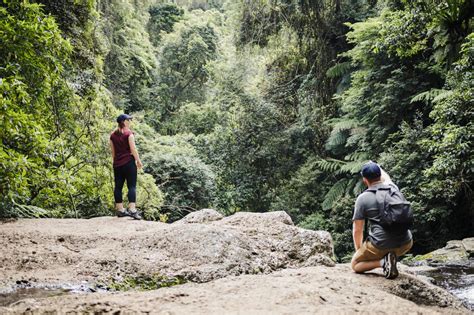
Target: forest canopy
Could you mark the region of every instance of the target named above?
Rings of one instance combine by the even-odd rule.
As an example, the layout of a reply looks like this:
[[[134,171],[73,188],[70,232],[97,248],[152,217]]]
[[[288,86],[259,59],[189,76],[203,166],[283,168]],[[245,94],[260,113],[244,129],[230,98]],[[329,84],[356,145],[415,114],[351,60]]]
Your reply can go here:
[[[91,217],[113,213],[113,175],[108,140],[118,114],[124,112],[134,115],[133,128],[145,169],[138,175],[138,206],[149,220],[173,221],[201,208],[214,208],[227,215],[239,211],[285,211],[303,228],[329,230],[334,238],[337,258],[343,259],[352,251],[351,220],[355,198],[364,188],[358,171],[370,159],[380,163],[409,200],[415,212],[414,252],[426,252],[450,240],[469,236],[474,229],[473,190],[473,66],[474,62],[473,7],[472,0],[432,0],[426,1],[378,0],[268,0],[262,1],[192,0],[170,1],[148,0],[129,1],[109,0],[3,0],[0,9],[0,217]]]

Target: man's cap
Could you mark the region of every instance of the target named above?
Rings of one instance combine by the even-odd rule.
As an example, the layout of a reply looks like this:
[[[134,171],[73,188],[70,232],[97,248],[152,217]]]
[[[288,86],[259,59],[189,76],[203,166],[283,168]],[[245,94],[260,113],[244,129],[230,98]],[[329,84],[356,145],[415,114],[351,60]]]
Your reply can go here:
[[[133,119],[133,117],[129,115],[125,114],[122,114],[118,116],[117,119],[117,123],[120,123],[124,121],[125,120],[129,119]]]
[[[362,166],[361,173],[361,175],[365,178],[370,179],[368,180],[376,179],[380,177],[381,177],[381,170],[377,163],[370,161]]]

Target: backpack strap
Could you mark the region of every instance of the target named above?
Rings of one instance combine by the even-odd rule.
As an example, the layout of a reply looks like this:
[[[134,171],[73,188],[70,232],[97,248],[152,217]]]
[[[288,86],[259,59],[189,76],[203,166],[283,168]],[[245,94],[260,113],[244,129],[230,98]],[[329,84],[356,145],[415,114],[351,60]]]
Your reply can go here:
[[[386,186],[388,187],[368,188],[365,190],[374,193],[376,198],[377,208],[378,208],[380,217],[382,218],[385,207],[385,201],[388,195],[391,195],[392,191],[391,186]]]
[[[380,190],[390,191],[393,189],[390,187],[380,187],[378,188],[367,188],[364,192],[366,191],[375,193]]]

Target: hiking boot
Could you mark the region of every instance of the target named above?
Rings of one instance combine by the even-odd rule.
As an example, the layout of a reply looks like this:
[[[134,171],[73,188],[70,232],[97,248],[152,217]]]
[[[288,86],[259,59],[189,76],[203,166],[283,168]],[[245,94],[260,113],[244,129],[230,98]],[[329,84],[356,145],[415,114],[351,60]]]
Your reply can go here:
[[[142,217],[140,212],[139,211],[135,211],[133,212],[129,210],[128,209],[129,215],[129,216],[136,220],[142,220]]]
[[[396,253],[390,252],[385,256],[384,255],[383,268],[383,273],[386,279],[395,279],[399,274],[396,264],[397,264],[397,258],[395,254]]]
[[[116,213],[117,217],[125,217],[130,216],[130,214],[128,210],[121,211],[117,210],[116,209]]]

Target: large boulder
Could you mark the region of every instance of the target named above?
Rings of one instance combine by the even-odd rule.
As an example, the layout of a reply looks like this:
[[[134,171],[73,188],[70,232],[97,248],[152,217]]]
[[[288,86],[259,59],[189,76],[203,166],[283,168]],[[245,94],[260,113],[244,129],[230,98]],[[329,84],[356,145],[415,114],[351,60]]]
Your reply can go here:
[[[64,219],[48,219],[22,220],[12,223],[3,224],[0,230],[0,243],[4,244],[0,258],[0,287],[24,280],[33,283],[61,284],[86,282],[90,284],[118,282],[142,275],[182,276],[191,281],[204,282],[232,275],[267,273],[287,267],[294,267],[324,265],[334,266],[332,238],[328,232],[307,230],[294,226],[286,213],[239,213],[221,220],[214,211],[206,210],[189,217],[180,224],[167,224],[159,222],[137,221],[126,218],[103,217],[86,220]]]
[[[436,250],[426,254],[413,257],[406,260],[404,262],[410,265],[419,266],[427,265],[431,266],[456,265],[460,266],[472,264],[470,263],[469,258],[474,256],[474,238],[468,238],[461,240],[454,240],[448,241],[445,247]]]
[[[474,237],[470,237],[472,238],[467,238],[462,240],[462,244],[466,252],[469,257],[474,257]]]
[[[468,259],[468,256],[461,240],[451,240],[453,241],[448,241],[446,246],[440,249],[431,252],[430,260],[433,262],[442,263],[462,261]]]

